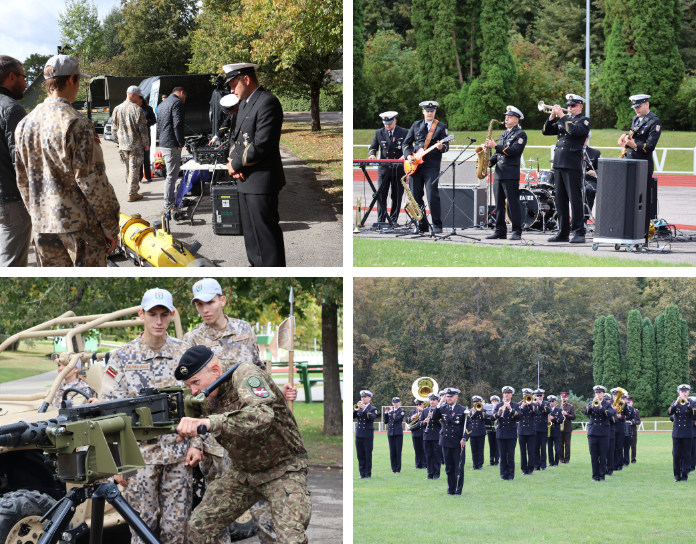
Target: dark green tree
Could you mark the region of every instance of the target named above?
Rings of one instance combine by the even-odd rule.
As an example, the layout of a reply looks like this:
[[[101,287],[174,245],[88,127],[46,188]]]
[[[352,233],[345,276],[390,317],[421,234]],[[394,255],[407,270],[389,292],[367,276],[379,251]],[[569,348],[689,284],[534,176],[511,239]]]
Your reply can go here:
[[[24,60],[22,64],[25,70],[28,85],[30,85],[38,76],[43,74],[46,63],[51,56],[52,55],[43,55],[38,53],[34,53]]]
[[[363,71],[365,60],[364,14],[363,5],[363,0],[354,0],[353,5],[353,111],[354,125],[358,127],[362,126],[362,123],[367,121],[365,112],[368,95],[363,77]]]
[[[628,315],[627,326],[627,348],[624,365],[627,373],[626,388],[631,396],[637,388],[643,374],[642,361],[642,318],[639,310],[631,310]]]
[[[105,49],[105,55],[108,57],[115,57],[119,55],[124,51],[124,47],[121,42],[120,37],[121,26],[126,22],[123,14],[117,6],[113,6],[111,10],[105,17],[102,23],[102,37]]]
[[[509,45],[509,31],[510,23],[507,12],[509,2],[504,0],[497,2],[484,2],[481,6],[480,22],[481,30],[479,36],[482,46],[480,59],[481,71],[480,76],[474,79],[469,88],[464,115],[466,127],[472,130],[482,130],[487,128],[493,112],[503,112],[512,98],[517,78],[517,69]]]
[[[662,313],[657,316],[654,323],[655,327],[656,349],[656,388],[654,398],[656,408],[662,413],[661,409],[664,386],[667,377],[665,371],[665,315]]]
[[[96,4],[87,0],[65,0],[65,10],[60,12],[58,16],[58,24],[60,28],[60,39],[61,45],[69,45],[72,49],[71,55],[79,54],[84,60],[93,60],[103,57],[105,53],[102,28],[100,23]]]
[[[634,399],[634,405],[644,414],[648,416],[653,413],[655,406],[655,393],[657,385],[655,347],[655,336],[654,329],[649,318],[643,318],[642,347],[642,373],[634,391],[628,392]]]
[[[683,15],[681,23],[681,30],[679,38],[679,52],[687,72],[696,69],[696,0],[681,0],[681,7]]]
[[[623,386],[624,375],[622,375],[621,354],[620,339],[618,323],[613,315],[608,315],[605,320],[605,341],[603,353],[604,363],[604,369],[603,380],[601,384],[610,389],[614,387]]]
[[[595,320],[593,332],[593,379],[595,384],[601,384],[604,376],[604,358],[605,328],[605,323],[606,317],[601,316]]]
[[[683,341],[682,322],[677,306],[668,306],[665,310],[664,339],[665,337],[664,352],[664,381],[662,385],[662,393],[660,407],[661,415],[665,415],[667,409],[677,396],[677,387],[688,379],[688,366],[685,368],[684,359],[684,348]]]

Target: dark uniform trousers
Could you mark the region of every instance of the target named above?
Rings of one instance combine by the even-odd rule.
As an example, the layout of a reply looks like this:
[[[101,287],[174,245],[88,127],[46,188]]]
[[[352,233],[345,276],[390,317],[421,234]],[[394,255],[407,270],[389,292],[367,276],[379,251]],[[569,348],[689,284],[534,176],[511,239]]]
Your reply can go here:
[[[548,432],[546,430],[542,432],[537,431],[536,435],[535,452],[536,453],[535,458],[534,466],[535,470],[545,469],[547,465],[546,453],[548,436]]]
[[[361,477],[371,477],[372,456],[374,438],[356,438],[356,447],[359,466],[359,470]]]
[[[496,174],[493,189],[496,203],[495,210],[496,218],[495,229],[496,233],[507,234],[506,217],[506,201],[507,203],[507,209],[511,223],[511,229],[513,233],[522,233],[522,227],[521,210],[519,200],[519,178],[514,180],[508,179],[500,180]]]
[[[391,210],[389,214],[391,220],[397,224],[400,211],[404,188],[400,181],[404,174],[403,164],[395,164],[391,165],[378,165],[378,222],[386,222],[387,211],[387,193],[391,192],[390,196]],[[409,130],[395,125],[390,138],[389,132],[385,127],[375,131],[375,135],[369,149],[369,155],[373,155],[380,159],[399,159],[403,157],[403,142]],[[385,183],[388,187],[382,187]]]
[[[675,478],[686,480],[690,471],[692,438],[673,438],[673,469]]]
[[[571,231],[575,235],[584,236],[584,219],[582,195],[582,149],[587,136],[590,130],[590,123],[588,118],[582,115],[571,117],[567,116],[551,121],[547,119],[541,133],[545,135],[558,135],[558,141],[555,149],[553,167],[556,196],[555,202],[558,214],[559,232],[560,237],[568,237]],[[570,221],[572,211],[572,224]]]
[[[535,454],[536,442],[536,434],[534,435],[519,435],[519,439],[521,460],[521,467],[523,474],[533,473],[534,467]]]
[[[497,443],[496,435],[496,431],[488,431],[487,433],[489,449],[490,457],[490,465],[498,465],[499,463],[500,456]]]
[[[424,428],[416,428],[411,432],[411,436],[415,454],[415,468],[420,469],[427,468],[423,443],[423,438]],[[415,410],[411,410],[407,419],[407,423],[410,423],[411,418],[418,412]]]
[[[522,234],[522,215],[519,198],[520,159],[527,142],[527,135],[518,125],[502,133],[495,148],[490,151],[495,151],[489,162],[489,166],[496,165],[493,188],[496,205],[495,211],[496,215],[496,232],[500,234],[506,234],[507,228],[505,223],[506,209],[506,202],[513,233]]]
[[[628,434],[623,437],[623,462],[624,466],[628,466],[630,463],[630,451],[632,439],[632,434]]]
[[[672,432],[673,452],[673,470],[676,481],[687,480],[691,464],[691,450],[693,438],[694,421],[696,417],[694,410],[696,406],[691,403],[683,406],[676,403],[676,401],[668,408],[668,413],[674,422]]]
[[[505,409],[502,415],[499,412],[500,408],[504,407],[504,403],[500,402],[494,406],[493,413],[498,425],[496,430],[497,448],[500,460],[500,475],[502,480],[513,480],[515,468],[515,450],[517,442],[517,429],[516,425],[519,417],[519,406],[515,403],[510,402],[511,410]]]
[[[442,449],[436,440],[423,440],[425,454],[427,462],[427,472],[429,478],[440,477],[442,461]]]
[[[515,466],[515,451],[517,442],[517,438],[497,438],[497,443],[500,456],[500,471],[501,477],[510,480],[514,480]]]
[[[252,228],[244,228],[243,233],[249,261],[252,266],[282,267],[286,266],[285,252],[283,234],[279,224],[278,201],[278,193],[270,194],[249,194],[239,192],[240,212],[242,225],[251,225]]]
[[[486,439],[485,435],[481,436],[473,436],[469,438],[469,442],[471,449],[472,464],[474,469],[482,468],[484,461],[484,446]]]
[[[561,435],[560,458],[564,463],[569,463],[571,451],[572,431],[568,432],[562,432]]]
[[[358,459],[360,476],[364,478],[371,478],[372,456],[374,437],[374,421],[377,416],[376,407],[369,405],[363,410],[353,410],[353,418],[358,420],[356,430],[356,450]]]
[[[390,457],[391,467],[393,472],[400,472],[401,468],[401,462],[403,443],[403,434],[399,434],[401,435],[388,436],[388,439],[390,451]]]
[[[690,468],[690,472],[693,472],[696,468],[696,439],[692,439],[691,456]],[[694,430],[694,435],[696,435],[696,427]],[[694,425],[696,426],[696,421]]]
[[[558,466],[560,455],[561,434],[560,433],[556,436],[548,437],[548,460],[550,466]]]
[[[588,440],[592,467],[592,476],[593,480],[601,479],[605,477],[607,456],[609,448],[609,436],[588,436]]]
[[[624,462],[623,461],[623,444],[625,432],[624,427],[625,429],[626,424],[624,420],[617,425],[617,431],[615,436],[614,463],[614,469],[620,471],[623,469]]]
[[[609,453],[610,429],[610,417],[608,413],[611,408],[611,404],[607,401],[603,401],[601,406],[595,407],[590,402],[585,410],[585,414],[590,416],[590,420],[588,426],[588,443],[590,452],[592,468],[592,476],[593,480],[601,480],[605,479],[607,459]]]
[[[444,458],[445,470],[447,475],[448,487],[447,494],[461,495],[464,481],[464,467],[466,456],[466,448],[456,447],[447,447],[443,447],[444,453]]]
[[[607,454],[606,469],[606,473],[610,475],[613,474],[615,461],[613,453],[615,450],[616,438],[616,434],[612,428],[609,435],[610,439]]]
[[[432,221],[434,227],[442,228],[441,213],[441,208],[439,192],[439,180],[435,181],[439,175],[439,169],[425,168],[423,164],[413,176],[410,176],[410,188],[414,198],[420,207],[424,206],[423,194],[427,194],[428,206]],[[420,231],[427,231],[428,221],[425,214],[420,223]]]

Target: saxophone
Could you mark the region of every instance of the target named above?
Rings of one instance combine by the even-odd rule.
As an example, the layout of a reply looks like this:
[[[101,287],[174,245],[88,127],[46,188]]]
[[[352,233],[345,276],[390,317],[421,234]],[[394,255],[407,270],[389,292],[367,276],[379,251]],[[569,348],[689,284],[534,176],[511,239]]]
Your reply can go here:
[[[417,221],[422,220],[423,214],[418,204],[412,194],[408,186],[408,183],[405,181],[408,176],[404,175],[401,179],[401,182],[404,188],[404,192],[406,197],[407,197],[408,203],[405,207],[405,210]]]
[[[490,149],[484,145],[482,146],[478,146],[474,149],[478,156],[477,159],[477,175],[478,179],[483,179],[486,177],[486,173],[490,156]],[[488,129],[487,135],[487,139],[491,139],[493,124],[494,122],[503,125],[504,123],[491,118]]]

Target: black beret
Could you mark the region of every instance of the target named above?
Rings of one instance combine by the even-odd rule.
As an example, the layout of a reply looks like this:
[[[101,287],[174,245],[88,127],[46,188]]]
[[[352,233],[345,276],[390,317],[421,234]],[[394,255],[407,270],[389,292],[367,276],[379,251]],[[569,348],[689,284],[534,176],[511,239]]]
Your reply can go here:
[[[182,381],[189,379],[201,370],[212,358],[214,354],[209,348],[203,345],[198,345],[188,349],[182,356],[175,371],[175,378]]]

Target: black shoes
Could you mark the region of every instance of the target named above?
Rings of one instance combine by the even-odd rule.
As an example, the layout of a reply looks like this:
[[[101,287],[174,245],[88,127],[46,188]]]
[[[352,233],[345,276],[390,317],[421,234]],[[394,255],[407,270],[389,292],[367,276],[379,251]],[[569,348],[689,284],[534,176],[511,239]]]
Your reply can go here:
[[[441,227],[433,227],[433,231],[435,234],[442,233],[443,231]]]
[[[505,233],[503,233],[495,232],[495,233],[486,237],[486,239],[506,239],[507,237]]]
[[[521,236],[520,233],[513,233],[510,238],[511,241],[517,240],[521,240]]]
[[[570,243],[585,243],[585,236],[583,235],[575,235],[570,241]]]
[[[556,235],[546,240],[549,242],[570,242],[569,237],[563,237],[560,235]]]
[[[441,478],[439,476],[435,476],[434,479],[434,480],[438,480]]]
[[[634,464],[636,463],[636,460],[634,459],[630,462]]]

